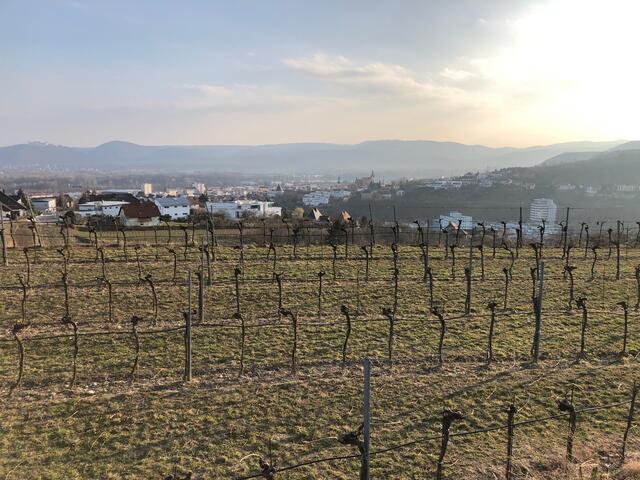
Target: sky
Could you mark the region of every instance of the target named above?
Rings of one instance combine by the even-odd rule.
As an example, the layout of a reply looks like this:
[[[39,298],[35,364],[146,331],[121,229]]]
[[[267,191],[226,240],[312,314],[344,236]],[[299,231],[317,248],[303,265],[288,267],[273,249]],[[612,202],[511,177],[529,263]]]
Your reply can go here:
[[[117,0],[0,0],[0,145],[39,141],[78,146],[92,146],[115,139],[145,144],[266,144],[296,142],[354,143],[380,139],[435,140],[494,146],[523,146],[581,140],[640,139],[640,63],[638,59],[640,4],[637,0],[436,0],[361,1],[251,0],[207,1]]]

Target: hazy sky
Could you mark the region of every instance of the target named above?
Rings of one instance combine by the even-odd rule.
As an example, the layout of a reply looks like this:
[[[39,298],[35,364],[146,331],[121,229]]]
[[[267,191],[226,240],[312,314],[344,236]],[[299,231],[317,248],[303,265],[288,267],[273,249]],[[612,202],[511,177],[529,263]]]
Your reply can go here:
[[[640,139],[640,64],[638,60],[640,0],[444,0],[430,1],[320,0],[264,1],[58,0],[0,0],[0,145],[37,140],[73,145],[93,145],[115,139],[151,144],[245,144],[314,141],[352,143],[370,139],[426,139],[515,146],[575,140]]]

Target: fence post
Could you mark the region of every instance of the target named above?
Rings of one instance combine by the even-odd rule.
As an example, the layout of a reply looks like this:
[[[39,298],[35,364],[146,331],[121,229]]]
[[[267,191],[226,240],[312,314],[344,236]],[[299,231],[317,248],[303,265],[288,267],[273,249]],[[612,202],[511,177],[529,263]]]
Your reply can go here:
[[[468,272],[467,285],[468,289],[467,298],[468,301],[466,314],[470,315],[471,311],[472,295],[472,285],[473,263],[473,243],[475,232],[475,227],[473,227],[471,231],[471,235],[469,243],[469,249]]]
[[[539,288],[537,297],[534,298],[535,312],[535,328],[533,350],[533,359],[535,363],[539,360],[540,350],[541,325],[542,319],[542,311],[544,287],[544,261],[540,261],[539,268]]]
[[[567,207],[566,212],[566,216],[564,228],[563,251],[563,257],[569,253],[567,249],[568,245],[569,225],[569,219],[570,207]]]
[[[185,347],[185,362],[184,381],[191,381],[192,377],[192,361],[191,338],[191,329],[192,313],[191,296],[192,282],[191,269],[188,272],[188,311],[184,314],[185,322],[185,331],[184,335]]]
[[[238,317],[241,313],[240,296],[240,288],[239,275],[240,277],[242,270],[238,267],[237,266],[234,270],[235,295],[236,303],[236,314]]]
[[[633,422],[633,418],[637,393],[637,388],[636,381],[634,381],[632,389],[630,406],[629,411],[627,417],[627,423],[623,437],[621,452],[621,465],[623,465],[625,459],[626,445],[629,432]]]
[[[519,247],[523,247],[523,229],[522,231],[523,223],[523,209],[521,205],[519,208],[519,217],[518,226],[519,224],[518,232],[517,243]]]
[[[503,300],[503,309],[506,310],[508,305],[509,279],[509,270],[507,267],[503,267],[503,272],[505,279],[504,291]]]
[[[438,362],[439,366],[443,366],[443,348],[444,340],[446,329],[446,325],[444,317],[444,310],[440,310],[437,306],[432,306],[432,314],[436,316],[439,320],[440,324],[440,332],[438,348]]]
[[[282,301],[282,273],[276,273],[275,276],[277,284],[278,292],[278,305],[277,309],[278,315],[278,320],[280,321],[281,319],[283,306]]]
[[[506,480],[511,480],[511,473],[512,451],[513,444],[514,422],[514,417],[517,411],[515,406],[512,402],[507,409],[508,418],[507,427],[507,453],[506,472],[505,476]]]
[[[371,363],[369,359],[365,358],[363,362],[364,378],[364,393],[363,397],[364,401],[363,406],[363,440],[364,444],[363,461],[363,466],[361,474],[361,480],[370,480],[370,444],[371,422],[370,402],[371,398],[371,387],[370,383]]]
[[[200,271],[196,273],[198,280],[198,319],[200,323],[204,323],[204,270],[202,265]]]
[[[487,359],[487,363],[490,364],[493,360],[493,338],[495,319],[495,310],[497,306],[497,302],[492,301],[488,303],[487,307],[491,312],[490,323],[489,327],[488,340]]]
[[[623,344],[621,354],[623,357],[626,353],[627,342],[628,332],[628,305],[626,301],[622,301],[617,303],[617,305],[623,307],[624,317],[623,340]]]

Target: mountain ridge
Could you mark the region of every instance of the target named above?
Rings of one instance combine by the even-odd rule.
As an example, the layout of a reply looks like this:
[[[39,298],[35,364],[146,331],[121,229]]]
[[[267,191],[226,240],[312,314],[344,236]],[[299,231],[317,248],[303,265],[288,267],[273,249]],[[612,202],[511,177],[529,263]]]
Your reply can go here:
[[[407,176],[431,176],[456,174],[472,171],[519,166],[532,166],[563,153],[592,151],[603,152],[630,143],[622,140],[606,142],[569,142],[520,148],[514,147],[492,147],[426,140],[370,140],[355,144],[341,144],[314,142],[254,145],[143,145],[120,140],[113,140],[94,147],[72,147],[39,142],[0,147],[0,169],[21,170],[48,170],[149,171],[166,172],[189,171],[243,171],[281,173],[307,173],[349,175],[358,175],[373,169],[384,175]]]

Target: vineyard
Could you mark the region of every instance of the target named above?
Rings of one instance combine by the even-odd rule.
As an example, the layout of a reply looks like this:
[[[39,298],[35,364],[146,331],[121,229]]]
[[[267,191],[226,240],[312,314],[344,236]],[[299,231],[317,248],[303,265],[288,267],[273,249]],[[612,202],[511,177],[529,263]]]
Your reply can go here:
[[[618,228],[589,236],[583,227],[526,240],[510,232],[477,227],[470,233],[393,226],[337,229],[257,223],[227,230],[195,225],[142,230],[99,231],[76,227],[6,226],[2,231],[0,373],[3,414],[0,418],[0,476],[7,478],[190,478],[252,478],[285,479],[322,478],[349,479],[364,475],[379,478],[633,478],[640,445],[634,414],[640,334],[640,248],[636,234]],[[370,391],[370,405],[363,397],[364,383]]]

